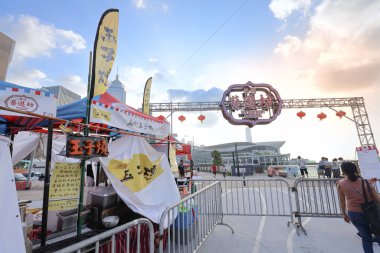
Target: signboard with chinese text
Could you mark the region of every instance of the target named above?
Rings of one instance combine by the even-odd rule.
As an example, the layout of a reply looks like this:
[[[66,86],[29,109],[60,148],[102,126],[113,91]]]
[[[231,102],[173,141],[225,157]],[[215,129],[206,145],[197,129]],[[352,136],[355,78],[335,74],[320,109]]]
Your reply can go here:
[[[81,171],[79,163],[62,163],[56,162],[50,181],[49,196],[49,211],[66,210],[76,208],[78,204],[78,199],[80,187],[80,175]]]
[[[132,108],[127,106],[120,103],[113,103],[106,105],[96,101],[93,101],[91,105],[91,114],[90,121],[94,123],[106,124],[121,129],[139,133],[150,134],[161,136],[169,135],[170,130],[170,126],[169,122],[157,120],[157,119],[149,115],[144,114]]]
[[[40,114],[47,116],[56,117],[57,104],[56,106],[57,101],[53,94],[47,93],[41,91],[29,89],[13,88],[5,88],[0,90],[0,106],[6,107],[12,109],[35,113]],[[23,114],[16,113],[10,111],[0,110],[0,115],[21,116],[26,116]]]
[[[220,104],[224,118],[234,125],[245,125],[252,127],[257,124],[268,124],[277,118],[281,111],[282,105],[282,101],[277,91],[270,84],[255,84],[251,82],[244,84],[236,84],[232,85],[224,92],[222,100]]]
[[[105,138],[89,137],[76,136],[72,136],[68,135],[66,143],[66,157],[82,158],[97,157],[107,157],[109,153],[108,148],[108,143]]]
[[[366,179],[376,178],[380,178],[380,162],[377,148],[374,146],[364,146],[362,147],[357,147],[356,149],[360,170],[361,176]],[[377,184],[378,190],[380,186],[379,182],[378,181]]]
[[[105,11],[100,19],[96,36],[94,46],[94,52],[92,74],[92,80],[91,84],[90,97],[102,94],[108,89],[107,83],[108,77],[111,71],[116,55],[118,36],[118,28],[119,10],[115,9],[110,9]]]

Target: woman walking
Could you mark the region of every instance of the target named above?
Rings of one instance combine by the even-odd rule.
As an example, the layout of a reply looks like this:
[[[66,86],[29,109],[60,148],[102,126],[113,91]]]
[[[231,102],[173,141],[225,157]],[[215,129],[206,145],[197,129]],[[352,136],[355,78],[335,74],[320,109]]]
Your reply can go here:
[[[339,203],[343,214],[343,218],[345,222],[353,224],[359,232],[362,239],[362,246],[365,253],[373,253],[372,240],[372,234],[369,228],[369,224],[364,215],[361,206],[361,204],[365,202],[363,192],[364,189],[371,202],[371,194],[376,202],[380,202],[380,198],[378,194],[372,186],[368,188],[366,183],[364,183],[364,188],[363,190],[362,179],[359,175],[355,164],[350,162],[343,162],[341,166],[343,174],[345,178],[339,181],[337,185],[339,196]],[[376,235],[376,241],[380,243],[380,237]]]

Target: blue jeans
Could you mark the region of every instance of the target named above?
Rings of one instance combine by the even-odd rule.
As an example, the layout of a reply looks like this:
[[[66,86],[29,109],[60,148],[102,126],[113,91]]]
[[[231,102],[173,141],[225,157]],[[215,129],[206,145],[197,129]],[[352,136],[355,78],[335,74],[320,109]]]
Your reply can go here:
[[[365,218],[363,214],[359,212],[348,211],[348,215],[351,221],[351,222],[356,228],[359,232],[362,239],[362,245],[364,252],[365,253],[373,253],[372,240],[372,233],[370,232],[369,225]],[[376,241],[380,243],[380,237],[376,235]]]

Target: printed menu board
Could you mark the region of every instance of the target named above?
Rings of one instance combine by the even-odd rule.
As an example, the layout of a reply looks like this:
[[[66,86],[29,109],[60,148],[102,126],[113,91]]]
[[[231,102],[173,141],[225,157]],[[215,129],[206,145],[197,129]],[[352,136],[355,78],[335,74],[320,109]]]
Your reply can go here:
[[[80,187],[80,175],[81,169],[79,163],[61,163],[57,162],[55,165],[52,176],[51,176],[49,192],[49,211],[62,210],[72,209],[77,207],[78,203],[78,199]]]

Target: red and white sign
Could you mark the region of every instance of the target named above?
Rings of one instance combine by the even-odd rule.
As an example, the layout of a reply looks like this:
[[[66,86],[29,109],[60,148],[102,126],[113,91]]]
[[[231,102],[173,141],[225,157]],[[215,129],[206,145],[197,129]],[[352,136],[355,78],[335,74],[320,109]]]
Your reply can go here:
[[[357,147],[356,150],[357,153],[360,170],[362,177],[366,179],[374,178],[380,178],[380,162],[377,148],[374,146],[365,146],[361,147]]]
[[[12,88],[7,88],[0,90],[0,106],[18,110],[40,114],[47,116],[56,117],[57,106],[56,99],[53,94],[43,92],[30,89]],[[0,110],[0,115],[21,116],[26,116],[21,114],[9,111]]]
[[[135,132],[140,133],[164,136],[168,135],[170,131],[170,124],[165,120],[161,120],[149,115],[143,113],[129,106],[122,103],[107,93],[103,93],[98,101],[92,101],[91,110],[91,122],[96,123],[100,123],[126,130]]]

